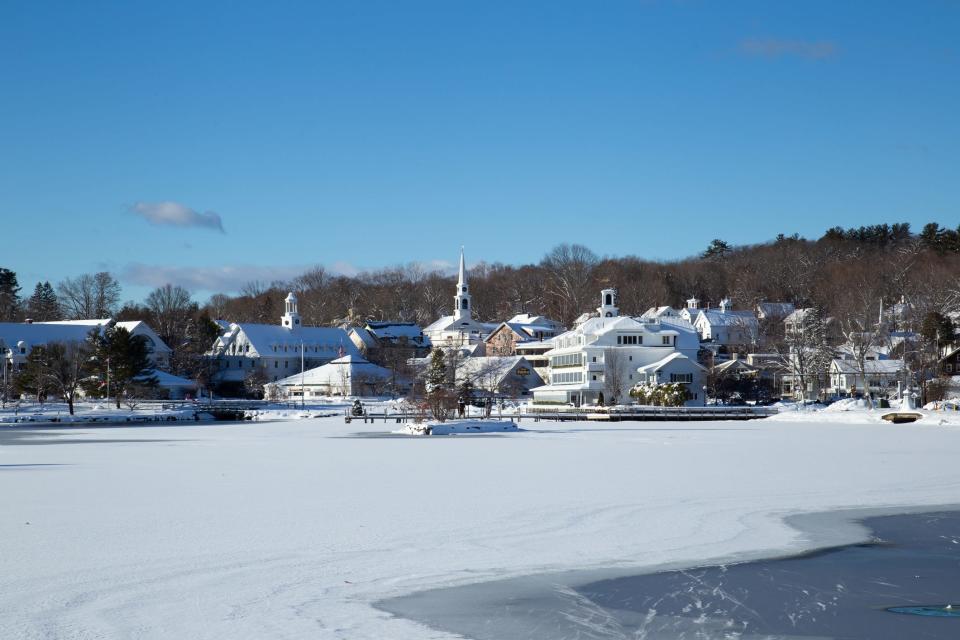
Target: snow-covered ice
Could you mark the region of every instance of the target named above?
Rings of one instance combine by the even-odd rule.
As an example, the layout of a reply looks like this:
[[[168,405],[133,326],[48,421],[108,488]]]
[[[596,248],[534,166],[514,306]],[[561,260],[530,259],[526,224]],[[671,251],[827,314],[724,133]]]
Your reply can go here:
[[[446,435],[515,432],[519,430],[518,426],[510,420],[477,420],[460,419],[452,420],[441,423],[435,422],[420,424],[408,424],[394,432],[410,435]]]
[[[443,638],[451,637],[373,608],[375,601],[424,589],[563,569],[646,567],[763,552],[796,551],[810,545],[783,521],[789,514],[845,508],[955,503],[960,495],[960,427],[940,424],[935,416],[907,425],[847,420],[864,412],[845,412],[839,421],[790,419],[699,423],[521,423],[522,431],[492,437],[412,438],[385,433],[396,425],[350,423],[339,417],[236,424],[181,424],[104,428],[0,429],[0,638]]]

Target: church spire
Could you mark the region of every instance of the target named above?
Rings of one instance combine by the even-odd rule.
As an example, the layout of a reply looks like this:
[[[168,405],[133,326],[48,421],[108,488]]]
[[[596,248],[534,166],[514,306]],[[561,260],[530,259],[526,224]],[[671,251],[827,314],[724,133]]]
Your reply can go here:
[[[461,248],[459,267],[459,272],[456,296],[455,294],[454,317],[457,320],[471,320],[471,303],[466,273],[463,246]]]
[[[463,287],[466,283],[466,276],[464,254],[464,248],[465,247],[461,246],[461,251],[459,264],[459,268],[458,287]]]

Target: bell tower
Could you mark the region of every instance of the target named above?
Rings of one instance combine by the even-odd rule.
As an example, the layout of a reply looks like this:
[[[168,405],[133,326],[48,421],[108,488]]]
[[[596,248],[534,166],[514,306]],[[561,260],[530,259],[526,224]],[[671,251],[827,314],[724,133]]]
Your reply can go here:
[[[619,309],[617,305],[617,289],[605,289],[601,291],[601,305],[597,310],[601,318],[602,317],[619,317]]]
[[[285,312],[281,319],[282,326],[294,331],[300,328],[301,324],[300,314],[298,312],[298,299],[291,291],[285,299]]]
[[[461,252],[459,264],[459,272],[456,296],[455,294],[454,317],[457,320],[470,320],[472,311],[471,306],[471,297],[469,293],[469,287],[466,276],[463,247],[461,247]]]

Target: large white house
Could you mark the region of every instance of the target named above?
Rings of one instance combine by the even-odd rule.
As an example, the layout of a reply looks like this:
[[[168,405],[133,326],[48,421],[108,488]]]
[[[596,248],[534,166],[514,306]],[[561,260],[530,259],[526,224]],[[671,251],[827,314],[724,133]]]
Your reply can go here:
[[[691,404],[703,404],[702,369],[695,361],[699,346],[699,337],[691,325],[682,319],[669,316],[648,320],[619,315],[615,289],[601,291],[601,304],[595,315],[586,319],[572,330],[555,337],[552,341],[554,348],[545,353],[549,359],[548,384],[532,389],[536,403],[555,403],[579,405],[609,403],[616,394],[620,403],[629,403],[628,390],[639,382],[653,380],[649,376],[655,371],[668,369],[666,381],[682,382],[690,385]],[[679,360],[675,354],[685,356]],[[649,365],[659,365],[650,370]]]
[[[277,381],[301,370],[301,363],[305,369],[319,366],[346,355],[361,356],[358,349],[343,329],[332,327],[302,327],[296,296],[291,291],[285,299],[285,312],[277,325],[249,323],[231,323],[216,340],[208,356],[216,360],[219,368],[215,377],[218,382],[243,382],[253,371],[260,370],[268,381]]]
[[[454,301],[454,313],[440,318],[424,329],[423,334],[428,337],[434,346],[445,347],[461,346],[480,343],[497,328],[497,324],[479,322],[472,317],[472,302],[467,279],[463,249],[461,249],[458,279]]]
[[[156,333],[149,325],[141,321],[115,321],[109,318],[81,320],[11,323],[0,323],[0,348],[3,352],[10,368],[17,370],[22,367],[33,347],[46,345],[54,342],[67,343],[78,343],[86,341],[93,330],[101,332],[112,326],[125,328],[131,335],[144,337],[147,345],[151,362],[156,368],[165,369],[168,365],[172,350]]]
[[[731,299],[725,298],[721,301],[718,309],[700,309],[692,323],[703,341],[725,346],[754,345],[759,341],[759,324],[756,316],[751,310],[733,310]]]

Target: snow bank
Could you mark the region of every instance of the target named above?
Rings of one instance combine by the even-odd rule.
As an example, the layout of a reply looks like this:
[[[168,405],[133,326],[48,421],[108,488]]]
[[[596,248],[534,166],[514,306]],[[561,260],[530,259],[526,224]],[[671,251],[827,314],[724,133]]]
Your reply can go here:
[[[0,638],[37,639],[140,638],[238,639],[277,638],[445,640],[451,637],[374,609],[372,602],[425,589],[557,570],[611,567],[635,569],[750,554],[804,550],[811,544],[783,522],[788,514],[845,508],[947,504],[960,497],[960,429],[928,424],[798,422],[805,416],[856,418],[865,412],[805,412],[748,422],[538,423],[503,438],[381,438],[383,424],[345,423],[342,417],[259,423],[38,429],[23,440],[23,429],[0,428],[0,476],[3,482],[2,569],[0,576]]]
[[[432,423],[420,425],[414,424],[407,425],[394,432],[410,435],[442,435],[511,432],[519,431],[517,425],[511,421],[485,420],[454,420],[441,423]]]

